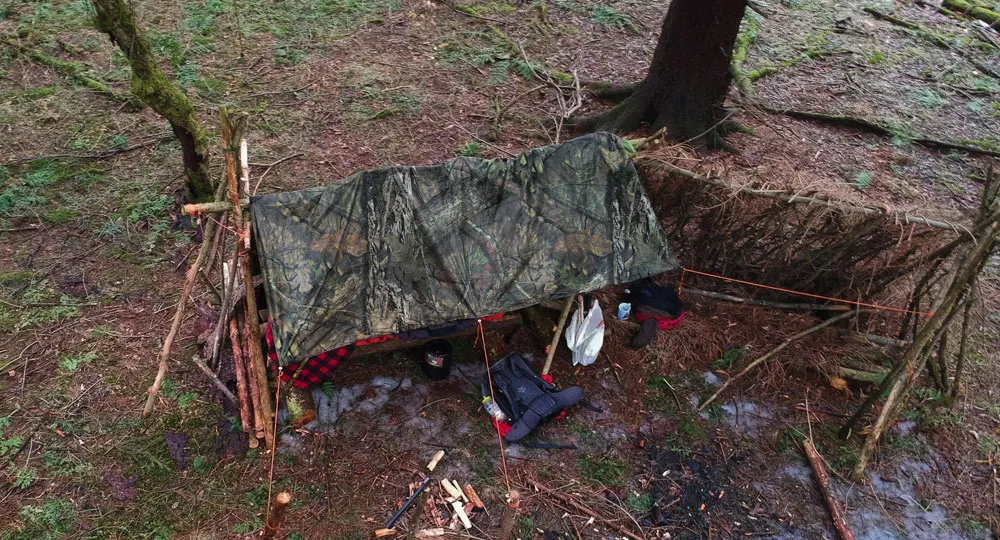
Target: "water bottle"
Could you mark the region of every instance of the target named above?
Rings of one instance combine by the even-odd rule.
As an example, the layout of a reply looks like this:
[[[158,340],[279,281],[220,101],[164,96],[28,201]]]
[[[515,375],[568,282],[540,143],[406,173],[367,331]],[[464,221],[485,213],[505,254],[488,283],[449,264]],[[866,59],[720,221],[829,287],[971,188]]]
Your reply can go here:
[[[483,403],[485,410],[499,422],[505,422],[507,418],[503,411],[500,408],[492,399],[489,395],[483,398]]]

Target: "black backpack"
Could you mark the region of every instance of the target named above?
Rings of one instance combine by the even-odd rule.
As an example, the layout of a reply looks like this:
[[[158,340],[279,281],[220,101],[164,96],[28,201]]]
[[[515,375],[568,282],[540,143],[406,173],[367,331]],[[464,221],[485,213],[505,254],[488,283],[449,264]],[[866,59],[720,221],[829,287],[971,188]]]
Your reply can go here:
[[[498,361],[490,368],[496,405],[500,408],[507,417],[511,427],[504,438],[512,443],[528,436],[542,423],[558,415],[562,410],[582,402],[582,389],[575,386],[561,390],[555,385],[546,381],[536,374],[519,353],[511,353]],[[484,397],[491,397],[488,377],[484,375],[481,382],[481,390]]]

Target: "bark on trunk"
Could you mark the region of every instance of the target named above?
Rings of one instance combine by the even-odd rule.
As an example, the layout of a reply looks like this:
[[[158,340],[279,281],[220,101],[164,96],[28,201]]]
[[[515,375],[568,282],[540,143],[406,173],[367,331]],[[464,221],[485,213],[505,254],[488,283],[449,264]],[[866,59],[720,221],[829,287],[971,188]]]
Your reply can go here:
[[[622,133],[634,130],[643,122],[650,122],[652,131],[664,126],[670,139],[685,141],[694,138],[695,144],[701,146],[713,140],[712,128],[723,116],[722,106],[732,80],[730,66],[733,49],[746,6],[746,0],[673,0],[663,22],[661,33],[647,76],[633,93],[621,103],[606,113],[578,120],[575,125],[584,130],[604,130]]]
[[[128,58],[132,71],[131,89],[134,94],[169,122],[181,145],[186,178],[185,189],[189,201],[206,201],[211,199],[214,192],[208,166],[209,147],[207,135],[196,116],[194,108],[183,92],[168,79],[152,54],[147,36],[136,24],[134,13],[129,2],[122,0],[92,0],[95,11],[95,25],[99,31],[106,33]]]

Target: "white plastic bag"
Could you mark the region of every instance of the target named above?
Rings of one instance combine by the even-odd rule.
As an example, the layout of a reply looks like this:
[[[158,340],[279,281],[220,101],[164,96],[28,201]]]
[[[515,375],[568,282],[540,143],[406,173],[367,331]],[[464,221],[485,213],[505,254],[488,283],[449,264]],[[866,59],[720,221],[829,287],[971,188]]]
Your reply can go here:
[[[584,317],[582,303],[573,315],[570,323],[566,331],[566,344],[572,352],[573,365],[590,365],[596,360],[603,343],[605,326],[602,312],[596,298],[589,312]]]

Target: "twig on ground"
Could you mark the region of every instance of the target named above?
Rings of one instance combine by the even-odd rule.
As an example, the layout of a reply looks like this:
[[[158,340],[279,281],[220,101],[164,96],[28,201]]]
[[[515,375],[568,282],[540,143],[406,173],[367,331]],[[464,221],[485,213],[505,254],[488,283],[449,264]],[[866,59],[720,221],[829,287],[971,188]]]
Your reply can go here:
[[[454,122],[452,125],[456,126],[468,135],[477,141],[497,150],[505,154],[509,157],[514,157],[516,155],[494,144],[479,137],[457,122]]]
[[[246,99],[251,99],[264,96],[281,94],[290,93],[294,94],[302,91],[307,89],[311,86],[315,84],[320,79],[316,79],[298,88],[288,90],[282,89],[283,90],[270,91],[252,94],[246,97]]]
[[[221,381],[216,375],[204,362],[198,355],[192,356],[192,361],[209,379],[218,390],[228,399],[234,404],[239,404],[239,400],[237,398]]]
[[[250,164],[256,166],[260,166],[265,169],[258,179],[257,183],[255,185],[252,193],[256,194],[263,180],[272,168],[286,161],[303,156],[303,153],[296,153],[268,164],[262,165]]]
[[[486,21],[493,22],[500,24],[510,24],[509,21],[482,16],[477,14],[466,11],[460,9],[448,0],[439,0],[443,3],[456,12],[469,17]]]
[[[33,224],[33,225],[22,227],[4,229],[0,229],[0,233],[18,232],[31,231],[44,230],[41,226],[37,224]]]
[[[529,484],[539,491],[545,491],[550,495],[584,514],[634,540],[643,540],[641,536],[637,535],[625,527],[615,522],[608,520],[595,511],[584,505],[569,495],[547,489],[546,487],[533,480],[528,480]]]
[[[23,157],[14,159],[10,161],[3,163],[3,165],[15,165],[39,160],[60,159],[97,160],[107,159],[125,153],[144,148],[162,141],[171,140],[174,135],[162,135],[155,138],[123,148],[119,147],[109,147],[94,153],[88,154],[53,154]]]

